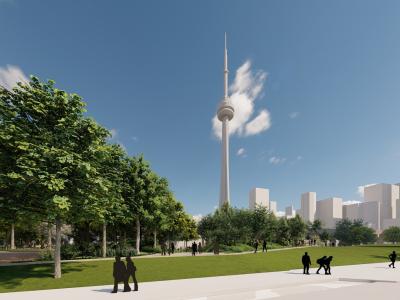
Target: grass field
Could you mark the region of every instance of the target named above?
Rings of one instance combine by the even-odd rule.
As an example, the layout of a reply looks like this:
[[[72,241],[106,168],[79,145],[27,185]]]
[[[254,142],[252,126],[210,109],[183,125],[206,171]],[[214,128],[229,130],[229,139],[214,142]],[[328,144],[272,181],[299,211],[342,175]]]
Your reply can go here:
[[[372,263],[387,261],[388,254],[392,251],[400,252],[400,246],[359,246],[355,247],[319,248],[295,249],[265,253],[224,256],[170,257],[162,258],[147,258],[134,260],[138,270],[137,275],[139,282],[215,276],[277,271],[296,269],[301,268],[301,257],[304,251],[309,251],[314,267],[317,258],[326,255],[333,255],[332,272],[334,272],[334,266],[342,265]],[[63,277],[59,279],[52,279],[52,265],[35,265],[4,267],[0,267],[0,292],[7,292],[74,287],[112,284],[112,261],[92,261],[94,262],[63,263]]]

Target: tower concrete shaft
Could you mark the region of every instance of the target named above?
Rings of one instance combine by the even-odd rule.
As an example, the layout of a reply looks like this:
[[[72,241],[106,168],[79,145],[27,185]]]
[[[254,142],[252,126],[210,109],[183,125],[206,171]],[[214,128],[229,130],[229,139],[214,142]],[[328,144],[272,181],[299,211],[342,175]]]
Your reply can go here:
[[[229,165],[229,121],[233,118],[234,114],[234,109],[229,98],[228,93],[228,60],[226,42],[226,33],[225,35],[225,40],[224,63],[224,95],[223,99],[220,104],[217,114],[218,119],[222,122],[222,145],[221,168],[220,195],[219,203],[219,207],[222,207],[225,203],[230,204]]]
[[[230,204],[230,192],[229,169],[229,121],[227,117],[222,122],[222,137],[221,168],[220,191],[219,206],[220,208],[226,203]]]

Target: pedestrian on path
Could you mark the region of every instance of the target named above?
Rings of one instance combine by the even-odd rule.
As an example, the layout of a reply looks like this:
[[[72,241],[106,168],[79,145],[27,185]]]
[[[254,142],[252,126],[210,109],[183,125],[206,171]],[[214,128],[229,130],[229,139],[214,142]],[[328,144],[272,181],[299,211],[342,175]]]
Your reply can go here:
[[[267,251],[267,243],[265,239],[263,241],[262,248],[262,252],[264,252],[264,249],[266,253]]]
[[[136,274],[135,274],[137,269],[132,260],[129,254],[126,258],[127,266],[127,282],[129,285],[129,281],[130,277],[132,277],[134,284],[134,291],[138,291],[138,283],[136,278]]]
[[[319,266],[318,271],[317,269],[316,274],[319,274],[319,270],[320,272],[321,268],[324,268],[325,270],[324,264],[327,257],[325,256],[324,256],[320,258],[316,261]]]
[[[114,287],[112,293],[117,293],[118,289],[118,285],[119,281],[124,283],[124,288],[123,292],[128,292],[132,291],[128,283],[127,269],[124,263],[119,256],[117,256],[114,263],[113,267]]]
[[[171,248],[170,246],[171,250],[171,252],[173,255],[175,251],[175,247],[174,242],[171,242]]]
[[[396,252],[394,250],[389,256],[389,258],[391,262],[391,264],[389,264],[389,267],[391,267],[395,268],[395,263],[397,256]]]
[[[331,270],[330,265],[333,258],[333,256],[329,256],[325,261],[324,263],[325,275],[331,275]]]
[[[305,274],[310,275],[309,270],[311,263],[311,259],[307,252],[305,252],[305,253],[302,257],[303,270],[303,274]]]
[[[199,242],[198,247],[198,254],[201,254],[202,250],[202,246],[201,242]]]

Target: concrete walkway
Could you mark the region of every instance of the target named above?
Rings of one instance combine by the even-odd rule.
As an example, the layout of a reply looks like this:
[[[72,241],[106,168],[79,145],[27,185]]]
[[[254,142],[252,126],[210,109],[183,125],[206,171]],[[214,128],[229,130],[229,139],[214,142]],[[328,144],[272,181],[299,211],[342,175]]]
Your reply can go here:
[[[111,294],[112,285],[52,290],[28,292],[6,293],[0,294],[0,300],[17,300],[28,299],[32,300],[95,299],[101,300],[106,299],[179,300],[258,300],[276,298],[284,300],[322,299],[326,300],[349,299],[377,300],[381,299],[390,300],[399,299],[400,287],[400,269],[389,269],[387,263],[332,267],[332,276],[315,274],[315,269],[311,269],[311,275],[303,275],[301,270],[240,275],[153,282],[139,284],[139,292]]]
[[[136,259],[157,258],[176,257],[190,257],[192,252],[178,252],[171,255],[162,256],[158,253],[133,257]],[[49,264],[53,264],[55,261],[33,261],[27,262],[21,261],[23,262],[2,263],[0,259],[0,267],[5,266],[34,265]],[[62,263],[75,262],[84,262],[99,261],[116,260],[112,256],[107,258],[102,258],[84,259],[66,260],[62,260]],[[307,248],[305,247],[286,247],[288,248],[269,249],[268,252],[283,251],[287,250],[296,249]],[[246,251],[248,252],[230,253],[224,253],[222,252],[218,255],[222,256],[227,255],[240,255],[253,253],[253,251]],[[200,254],[200,256],[214,256],[214,254],[210,252],[205,252]]]

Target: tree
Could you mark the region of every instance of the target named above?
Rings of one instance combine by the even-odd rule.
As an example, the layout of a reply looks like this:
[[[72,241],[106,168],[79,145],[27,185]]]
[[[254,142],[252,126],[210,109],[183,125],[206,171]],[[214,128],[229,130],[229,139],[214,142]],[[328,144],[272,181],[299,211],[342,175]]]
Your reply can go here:
[[[304,239],[305,234],[306,232],[307,226],[298,214],[295,217],[287,220],[287,223],[289,228],[289,232],[290,238],[294,244],[295,245],[297,245],[300,240]]]
[[[392,244],[400,242],[400,227],[392,226],[383,231],[383,237],[384,241],[394,243]]]
[[[11,170],[2,176],[13,183],[8,184],[7,189],[18,186],[20,191],[15,197],[19,200],[18,209],[37,213],[49,221],[55,221],[56,227],[56,244],[54,258],[55,262],[54,275],[56,279],[61,277],[60,249],[61,245],[61,229],[63,222],[70,220],[94,219],[104,209],[98,200],[98,196],[107,192],[107,186],[92,162],[97,158],[99,145],[103,144],[108,132],[94,121],[83,116],[85,104],[77,94],[69,94],[54,87],[54,81],[42,82],[33,76],[28,84],[20,84],[11,91],[1,88],[0,92],[1,106],[1,133],[0,137],[1,145],[8,150],[14,150],[19,158],[11,161],[14,163]]]
[[[354,220],[353,222],[347,219],[343,219],[336,223],[336,228],[334,236],[336,239],[340,240],[341,244],[346,245],[359,244],[363,243],[363,244],[375,242],[377,237],[373,229],[369,228],[364,225],[362,220]]]

